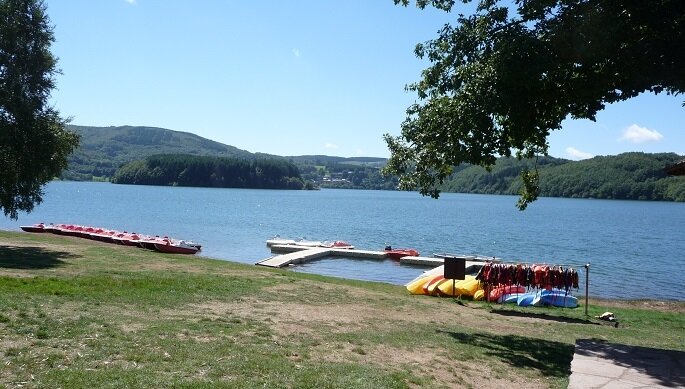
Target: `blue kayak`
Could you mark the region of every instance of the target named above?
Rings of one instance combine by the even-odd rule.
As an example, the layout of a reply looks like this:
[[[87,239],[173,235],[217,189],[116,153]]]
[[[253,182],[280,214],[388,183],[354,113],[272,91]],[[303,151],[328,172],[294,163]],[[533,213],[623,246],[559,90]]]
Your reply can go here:
[[[530,292],[523,294],[519,295],[517,299],[517,306],[538,306],[542,305],[541,296],[540,292]]]
[[[518,293],[514,294],[504,294],[496,301],[501,304],[506,304],[510,303],[515,304],[518,302],[518,298],[524,294]]]
[[[578,306],[578,299],[562,290],[555,290],[544,290],[540,292],[541,296],[542,303],[558,307],[574,308]]]

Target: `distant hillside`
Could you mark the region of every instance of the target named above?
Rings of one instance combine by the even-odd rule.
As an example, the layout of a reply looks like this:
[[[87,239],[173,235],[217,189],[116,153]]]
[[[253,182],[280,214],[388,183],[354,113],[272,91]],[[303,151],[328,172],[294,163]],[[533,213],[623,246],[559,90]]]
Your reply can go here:
[[[67,127],[81,135],[81,145],[70,158],[68,171],[63,174],[63,179],[76,180],[90,180],[96,177],[111,178],[121,165],[137,160],[141,160],[151,155],[160,154],[186,154],[202,156],[210,156],[231,157],[253,159],[255,154],[189,133],[159,128],[134,126],[104,127],[95,127],[70,125]]]
[[[685,177],[676,177],[668,176],[664,169],[684,158],[674,153],[651,154],[634,152],[611,156],[601,156],[581,161],[572,161],[548,157],[538,159],[541,195],[551,197],[650,200],[685,201]],[[490,172],[481,167],[473,166],[461,167],[441,188],[447,192],[497,194],[518,194],[522,185],[519,176],[524,167],[533,168],[535,162],[529,160],[519,161],[513,158],[500,158]]]
[[[296,165],[304,182],[329,188],[368,189],[396,189],[398,182],[397,177],[385,177],[380,174],[380,169],[388,160],[384,158],[364,157],[340,157],[321,155],[290,156],[284,157],[258,153],[252,153],[189,133],[151,127],[102,127],[68,126],[82,135],[81,146],[70,158],[69,170],[64,173],[62,178],[70,180],[110,180],[121,166],[134,161],[141,161],[153,155],[168,154],[179,154],[236,158],[252,161],[261,158],[284,159]],[[685,201],[685,177],[667,176],[664,169],[684,158],[674,153],[648,154],[644,153],[625,153],[615,156],[603,156],[581,161],[572,161],[550,157],[539,158],[537,164],[540,175],[541,196],[620,199]],[[534,161],[519,161],[513,158],[500,158],[490,172],[480,167],[465,165],[457,167],[454,174],[440,188],[446,192],[498,194],[518,194],[521,187],[520,173],[525,167],[534,168]]]
[[[387,162],[387,158],[373,157],[341,157],[321,155],[304,155],[302,156],[291,156],[286,158],[292,161],[298,163],[310,165],[321,165],[319,166],[334,164],[342,164],[360,166],[377,167],[379,168],[384,166]]]
[[[386,158],[356,157],[349,158],[320,155],[283,157],[261,153],[252,153],[189,133],[154,127],[137,126],[99,127],[69,125],[68,128],[81,134],[81,145],[70,157],[68,170],[63,173],[62,178],[69,180],[110,180],[118,168],[130,162],[143,160],[149,156],[164,154],[185,154],[199,156],[209,156],[239,158],[250,160],[257,158],[284,158],[300,166],[318,165],[322,166],[339,165],[350,165],[377,168],[384,166]]]

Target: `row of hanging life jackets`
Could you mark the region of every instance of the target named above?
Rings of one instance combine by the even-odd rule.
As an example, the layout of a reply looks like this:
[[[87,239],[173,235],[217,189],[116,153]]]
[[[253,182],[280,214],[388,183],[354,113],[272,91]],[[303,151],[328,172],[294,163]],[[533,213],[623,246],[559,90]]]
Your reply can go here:
[[[570,267],[564,268],[560,266],[539,265],[503,264],[486,262],[475,278],[487,284],[504,286],[517,285],[528,288],[529,287],[549,289],[555,288],[567,290],[579,288],[577,271]]]

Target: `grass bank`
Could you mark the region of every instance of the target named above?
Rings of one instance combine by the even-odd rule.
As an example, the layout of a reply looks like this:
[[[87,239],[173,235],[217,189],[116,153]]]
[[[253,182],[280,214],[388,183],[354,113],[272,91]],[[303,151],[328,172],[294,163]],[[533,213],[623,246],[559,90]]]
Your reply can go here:
[[[609,309],[617,315],[622,326],[616,328],[585,319],[583,310],[507,307],[471,302],[460,305],[453,300],[409,295],[402,287],[290,272],[197,257],[165,255],[144,250],[46,234],[0,232],[0,387],[178,387],[197,388],[310,387],[315,388],[364,387],[375,388],[436,387],[567,387],[574,342],[580,338],[666,349],[685,350],[685,303],[593,301],[588,311],[592,317]]]

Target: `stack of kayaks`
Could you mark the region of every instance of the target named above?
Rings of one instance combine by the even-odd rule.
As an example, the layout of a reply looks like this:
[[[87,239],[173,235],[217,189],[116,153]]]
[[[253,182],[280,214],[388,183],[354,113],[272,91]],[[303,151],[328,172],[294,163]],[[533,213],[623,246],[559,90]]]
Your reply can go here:
[[[577,297],[571,295],[568,291],[557,289],[553,289],[551,290],[542,290],[539,292],[541,296],[542,303],[545,305],[549,305],[559,307],[574,308],[578,306],[578,301]]]
[[[566,291],[558,289],[553,289],[549,290],[545,289],[528,292],[527,293],[523,287],[511,287],[514,288],[519,288],[520,293],[517,292],[501,294],[496,301],[504,304],[509,303],[513,303],[519,306],[552,306],[559,307],[574,308],[578,306],[578,299]]]
[[[412,294],[418,295],[467,297],[476,300],[486,300],[486,293],[481,282],[473,276],[467,275],[465,280],[454,280],[444,278],[444,266],[440,266],[422,274],[405,285],[408,291]],[[544,289],[527,292],[525,287],[514,285],[493,287],[487,295],[489,301],[504,304],[516,304],[520,306],[549,306],[573,308],[578,306],[578,299],[565,290],[557,289]]]
[[[406,284],[407,290],[412,294],[438,296],[450,296],[475,298],[476,293],[483,288],[480,281],[476,280],[474,276],[468,276],[463,280],[454,280],[444,278],[444,267],[441,266],[437,268],[425,273]]]
[[[526,292],[525,288],[521,286],[515,286],[504,286],[496,287],[490,290],[489,295],[489,301],[494,302],[503,303],[516,302],[518,297]]]

